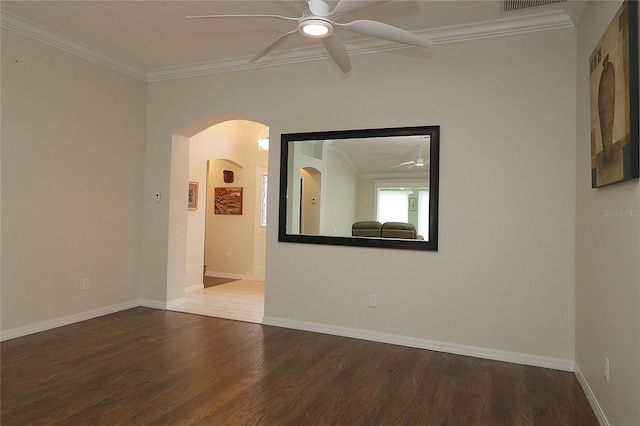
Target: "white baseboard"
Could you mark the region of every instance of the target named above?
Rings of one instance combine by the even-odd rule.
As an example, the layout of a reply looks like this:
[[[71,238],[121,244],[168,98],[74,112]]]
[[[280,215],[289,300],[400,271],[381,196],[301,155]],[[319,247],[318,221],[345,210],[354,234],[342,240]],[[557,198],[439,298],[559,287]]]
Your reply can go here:
[[[610,424],[604,413],[591,388],[590,387],[586,378],[581,371],[576,361],[575,369],[575,373],[578,380],[601,426],[610,426]]]
[[[145,299],[139,299],[138,302],[138,306],[146,307],[155,309],[166,310],[167,308],[167,302]]]
[[[171,309],[186,302],[186,298],[182,297],[184,298],[175,299],[171,301],[166,302],[165,309]]]
[[[31,334],[40,332],[75,323],[91,319],[140,306],[139,300],[134,300],[97,309],[41,322],[4,331],[0,335],[0,341],[7,340]]]
[[[575,372],[596,414],[603,425],[610,425],[584,377],[573,360],[560,359],[506,351],[450,343],[418,338],[322,324],[264,316],[262,325],[281,327],[386,343],[494,360],[559,370]],[[8,330],[0,333],[0,341],[6,340],[59,327],[140,306],[165,310],[185,302],[184,297],[169,302],[141,299],[114,305]]]
[[[328,334],[411,347],[474,357],[493,360],[573,372],[575,365],[573,360],[562,359],[484,348],[437,341],[412,337],[376,332],[365,330],[326,325],[325,324],[305,322],[265,316],[261,324]]]
[[[194,285],[185,287],[185,292],[192,292],[204,289],[204,284],[198,284]]]
[[[182,303],[186,300],[182,298],[167,302],[145,299],[140,299],[96,309],[55,319],[45,321],[0,332],[0,341],[2,341],[24,336],[31,334],[56,328],[114,313],[125,310],[137,307],[146,307],[155,309],[166,310]]]

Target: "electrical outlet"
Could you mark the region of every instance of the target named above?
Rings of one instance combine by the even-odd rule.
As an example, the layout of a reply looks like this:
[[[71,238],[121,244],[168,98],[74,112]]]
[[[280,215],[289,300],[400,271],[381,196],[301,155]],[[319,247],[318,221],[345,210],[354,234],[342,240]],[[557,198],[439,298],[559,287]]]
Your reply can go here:
[[[231,261],[231,254],[232,253],[228,252],[226,254],[226,259],[227,261]]]
[[[154,199],[155,203],[160,203],[161,201],[161,193],[156,193]]]
[[[376,294],[370,294],[369,297],[369,307],[377,307],[377,298]]]
[[[606,381],[606,382],[610,382],[610,366],[609,361],[607,357],[605,357],[604,373]]]
[[[82,282],[82,290],[85,291],[89,289],[90,287],[90,280],[88,278],[84,278]]]

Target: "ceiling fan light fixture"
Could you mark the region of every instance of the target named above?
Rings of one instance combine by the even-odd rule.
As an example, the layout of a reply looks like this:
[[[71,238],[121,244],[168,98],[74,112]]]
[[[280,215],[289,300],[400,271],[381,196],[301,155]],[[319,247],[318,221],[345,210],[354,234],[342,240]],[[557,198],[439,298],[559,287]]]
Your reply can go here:
[[[328,36],[332,34],[333,30],[333,25],[328,21],[321,19],[307,19],[301,21],[298,28],[301,33],[306,36],[312,38],[323,38]]]
[[[248,63],[253,63],[281,45],[289,38],[299,34],[312,39],[321,39],[327,52],[333,61],[345,74],[352,70],[348,52],[344,43],[338,36],[333,34],[335,28],[346,30],[369,37],[379,38],[391,42],[417,47],[428,48],[432,47],[433,42],[406,30],[382,22],[370,20],[355,20],[347,23],[335,22],[334,17],[352,13],[361,9],[379,4],[388,2],[389,0],[376,1],[356,0],[306,0],[307,6],[307,12],[298,17],[269,14],[244,14],[188,16],[189,19],[206,18],[265,18],[297,22],[297,28],[286,32],[272,42],[258,53],[249,59]],[[552,1],[550,0],[510,0],[514,1]]]

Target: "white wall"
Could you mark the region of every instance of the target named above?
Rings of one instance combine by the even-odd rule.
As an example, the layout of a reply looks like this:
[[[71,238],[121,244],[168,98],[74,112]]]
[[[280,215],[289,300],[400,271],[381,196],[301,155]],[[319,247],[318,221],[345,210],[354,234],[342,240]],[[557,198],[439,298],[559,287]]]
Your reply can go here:
[[[168,228],[168,258],[179,260],[167,263],[167,301],[175,302],[177,300],[183,301],[185,282],[187,274],[188,238],[188,212],[186,206],[189,175],[189,163],[180,160],[189,156],[189,140],[183,136],[173,135],[171,148],[172,152],[172,157],[170,173],[171,178],[169,192],[172,196],[163,201],[169,205],[169,217],[181,225]],[[149,304],[153,306],[154,302]]]
[[[4,29],[2,35],[2,256],[2,332],[13,331],[59,319],[123,303],[137,303],[140,256],[141,221],[146,84]],[[81,291],[84,278],[90,279],[90,290]],[[154,266],[166,269],[166,261]]]
[[[371,220],[375,220],[375,187],[374,180],[370,178],[358,178],[356,205],[356,216],[355,221]]]
[[[357,174],[355,170],[344,154],[334,149],[329,148],[327,151],[327,170],[325,174],[325,188],[323,188],[325,208],[321,217],[320,232],[321,235],[339,236],[351,236],[351,226],[355,219],[355,213],[357,190]]]
[[[186,127],[189,123],[220,120],[222,114],[233,114],[269,125],[273,141],[284,132],[439,124],[441,128],[440,241],[438,253],[277,243],[277,185],[270,185],[267,253],[266,314],[267,318],[323,324],[567,360],[574,359],[575,229],[575,63],[576,30],[561,30],[437,46],[430,55],[414,48],[353,57],[353,72],[343,76],[329,60],[154,83],[149,85],[142,281],[144,298],[163,298],[163,277],[157,271],[166,261],[157,234],[171,224],[165,212],[148,201],[149,194],[168,189],[171,135],[176,132],[192,137],[198,126]],[[279,149],[272,144],[269,167],[271,182],[278,182]],[[378,308],[367,307],[369,292],[378,294]]]
[[[576,241],[576,362],[600,405],[609,423],[613,425],[640,425],[640,216],[640,183],[634,180],[598,189],[591,189],[591,174],[589,88],[589,58],[604,31],[618,10],[621,2],[589,2],[585,10],[578,28],[577,91],[577,160],[576,181],[577,202]],[[604,376],[604,357],[610,360],[610,383],[606,382]],[[615,211],[624,212],[621,216],[606,213]]]
[[[207,180],[207,158],[215,158],[217,154],[208,154],[208,150],[225,149],[226,144],[206,143],[196,143],[193,137],[189,143],[189,182],[198,182],[198,205],[196,210],[189,210],[187,214],[187,237],[186,270],[185,287],[199,288],[203,286],[203,274],[205,238],[205,213],[207,206],[207,190],[206,186]]]

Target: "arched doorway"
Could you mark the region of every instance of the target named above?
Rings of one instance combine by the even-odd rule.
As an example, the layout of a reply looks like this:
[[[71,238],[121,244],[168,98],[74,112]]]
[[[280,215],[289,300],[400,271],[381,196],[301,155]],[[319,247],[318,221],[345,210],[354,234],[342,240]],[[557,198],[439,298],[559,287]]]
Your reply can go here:
[[[316,235],[320,234],[320,209],[322,186],[321,172],[315,168],[311,167],[305,167],[300,170],[300,190],[299,215],[300,225],[299,234]]]
[[[261,209],[262,186],[258,185],[262,178],[257,172],[265,173],[268,162],[268,152],[258,147],[258,137],[267,127],[263,124],[237,117],[212,117],[186,127],[191,129],[189,137],[174,135],[172,147],[169,232],[167,293],[176,295],[166,307],[176,310],[189,299],[190,293],[203,289],[204,275],[223,277],[244,281],[264,280],[264,260],[258,262],[258,256],[265,256],[265,248],[257,245],[265,243],[266,225],[260,218]],[[235,209],[233,215],[216,212],[214,201],[216,189],[240,195],[241,209]],[[185,208],[188,183],[198,188],[198,205],[189,210]]]

